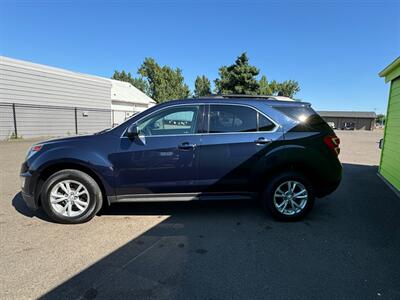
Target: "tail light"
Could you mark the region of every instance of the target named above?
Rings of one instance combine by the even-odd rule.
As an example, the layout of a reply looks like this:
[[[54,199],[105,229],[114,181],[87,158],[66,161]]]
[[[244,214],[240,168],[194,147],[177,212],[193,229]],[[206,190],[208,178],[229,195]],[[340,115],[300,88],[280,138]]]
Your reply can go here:
[[[327,136],[324,138],[324,142],[328,147],[330,149],[337,155],[339,155],[340,151],[340,140],[337,136],[333,135],[331,136]]]

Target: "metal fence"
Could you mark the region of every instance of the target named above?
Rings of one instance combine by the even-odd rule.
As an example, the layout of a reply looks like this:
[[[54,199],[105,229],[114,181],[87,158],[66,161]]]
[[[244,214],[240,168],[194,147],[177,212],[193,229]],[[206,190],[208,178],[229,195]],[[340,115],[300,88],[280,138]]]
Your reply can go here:
[[[9,103],[0,103],[0,140],[15,138],[29,138],[45,136],[60,136],[80,134],[93,133],[120,123],[137,112],[132,111],[114,110],[79,107],[52,106]]]

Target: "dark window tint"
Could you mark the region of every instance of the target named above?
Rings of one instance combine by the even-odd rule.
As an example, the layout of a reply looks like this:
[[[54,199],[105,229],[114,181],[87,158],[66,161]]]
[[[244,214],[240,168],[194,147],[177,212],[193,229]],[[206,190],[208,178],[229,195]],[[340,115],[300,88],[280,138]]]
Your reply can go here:
[[[257,131],[257,112],[253,109],[244,106],[224,105],[210,105],[209,128],[209,132],[212,133],[240,132],[253,132]]]
[[[274,129],[275,125],[275,124],[263,115],[259,113],[259,118],[258,129],[259,127],[258,131],[270,131]]]
[[[307,106],[292,106],[294,107],[288,106],[283,106],[281,107],[275,107],[275,108],[291,118],[297,121],[299,121],[306,124],[313,125],[324,123],[324,121],[311,107]]]

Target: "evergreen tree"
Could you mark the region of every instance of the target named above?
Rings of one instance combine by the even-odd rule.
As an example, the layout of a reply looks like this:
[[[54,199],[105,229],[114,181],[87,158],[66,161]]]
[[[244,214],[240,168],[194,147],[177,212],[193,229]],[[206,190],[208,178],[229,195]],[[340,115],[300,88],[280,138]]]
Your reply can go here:
[[[272,91],[271,88],[268,83],[267,78],[265,75],[263,75],[260,80],[259,83],[259,89],[258,94],[261,95],[272,95]]]
[[[259,69],[249,64],[249,61],[246,53],[242,53],[236,60],[234,64],[229,66],[222,66],[219,70],[219,76],[221,77],[215,80],[215,89],[218,94],[257,94],[259,87],[259,83],[256,78],[259,73]]]
[[[195,81],[195,88],[194,93],[195,97],[197,97],[209,95],[211,94],[211,85],[210,81],[206,76],[202,75],[203,76],[197,76],[196,80]]]

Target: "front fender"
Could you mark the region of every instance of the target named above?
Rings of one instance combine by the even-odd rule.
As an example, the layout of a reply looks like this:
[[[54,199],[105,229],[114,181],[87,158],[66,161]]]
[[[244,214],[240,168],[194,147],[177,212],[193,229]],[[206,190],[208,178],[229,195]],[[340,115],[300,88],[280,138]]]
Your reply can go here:
[[[33,185],[30,192],[35,193],[36,186],[39,182],[39,178],[48,173],[49,170],[54,170],[66,168],[74,168],[93,173],[88,175],[95,175],[102,185],[107,195],[114,195],[114,169],[112,164],[108,159],[107,149],[100,147],[98,151],[84,145],[80,145],[61,145],[57,146],[53,145],[46,149],[46,145],[44,145],[41,151],[34,158],[27,160],[27,166],[32,178]]]

